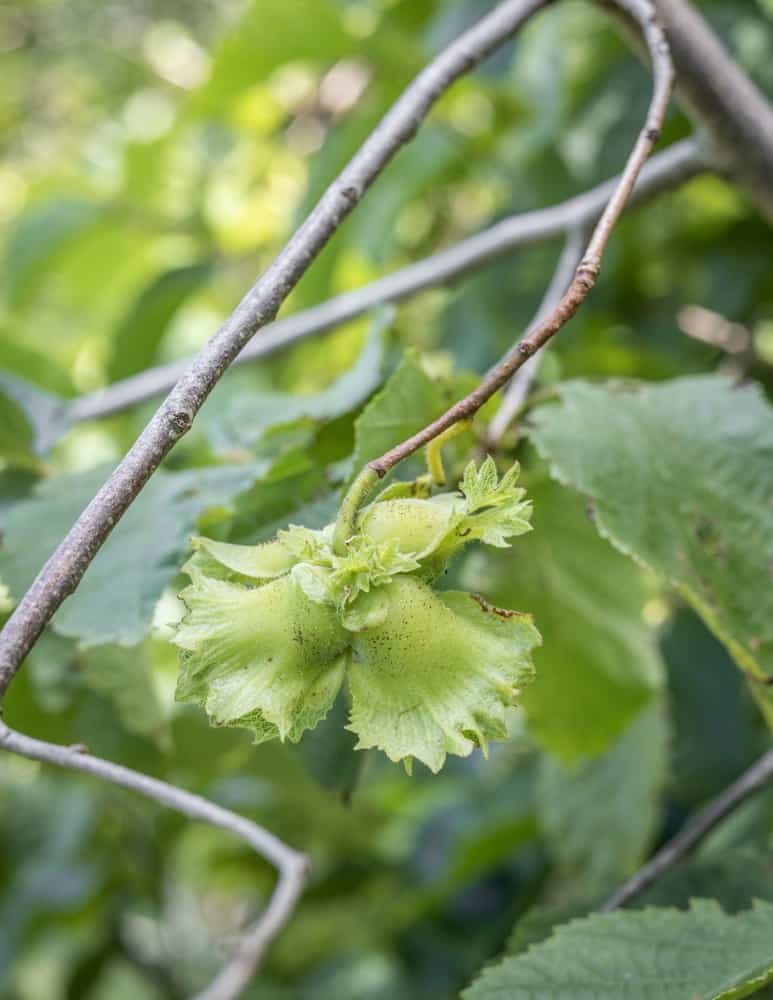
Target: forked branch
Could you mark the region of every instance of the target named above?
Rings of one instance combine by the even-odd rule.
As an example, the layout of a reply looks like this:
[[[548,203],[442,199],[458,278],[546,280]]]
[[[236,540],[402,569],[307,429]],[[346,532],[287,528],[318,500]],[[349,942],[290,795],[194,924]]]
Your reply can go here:
[[[290,242],[188,368],[116,470],[78,520],[14,610],[0,637],[0,700],[25,657],[63,600],[73,591],[110,532],[172,447],[186,432],[213,387],[254,333],[272,319],[301,276],[397,150],[412,137],[425,115],[448,86],[508,38],[549,0],[506,0],[453,43],[416,78],[330,188]],[[237,833],[277,867],[280,879],[260,922],[243,937],[240,951],[198,1000],[231,1000],[244,988],[268,945],[290,916],[304,883],[305,859],[262,828],[191,793],[72,748],[58,747],[14,732],[0,721],[0,747],[27,757],[99,776],[184,813]],[[649,0],[616,0],[640,25],[652,57],[655,85],[647,121],[591,237],[590,243],[569,287],[551,314],[534,328],[474,391],[437,421],[365,468],[369,477],[382,477],[399,461],[458,422],[472,415],[527,359],[568,321],[593,287],[608,237],[660,132],[673,80],[668,47]]]
[[[306,339],[337,327],[383,304],[400,302],[427,289],[447,285],[520,247],[532,246],[581,229],[588,230],[597,222],[618,181],[614,177],[583,193],[551,206],[506,217],[483,231],[360,288],[340,294],[318,305],[268,324],[235,358],[232,367],[264,358]],[[170,390],[187,369],[188,360],[154,367],[73,400],[65,412],[69,424],[110,416]],[[673,189],[713,166],[699,142],[690,138],[675,143],[649,159],[637,179],[629,204],[639,204],[663,192]]]
[[[270,900],[260,918],[243,936],[232,958],[207,988],[193,1000],[230,1000],[238,996],[251,977],[267,948],[282,929],[291,915],[305,883],[308,864],[306,857],[287,846],[270,832],[249,820],[194,794],[175,786],[89,754],[81,748],[60,746],[35,739],[12,730],[0,718],[0,748],[31,759],[90,774],[129,789],[195,820],[203,821],[232,833],[247,842],[257,854],[269,861],[277,869],[278,879]]]
[[[0,698],[25,657],[63,600],[72,593],[110,533],[170,450],[190,428],[194,418],[221,376],[255,332],[275,317],[279,307],[350,212],[397,151],[413,137],[432,106],[454,81],[466,73],[515,33],[528,18],[547,4],[548,0],[505,0],[441,52],[410,84],[327,191],[272,265],[264,272],[224,324],[198,354],[104,486],[85,509],[14,610],[0,635]]]
[[[429,425],[367,464],[358,474],[342,504],[335,530],[335,542],[339,551],[354,530],[357,511],[379,481],[399,463],[458,422],[471,419],[486,402],[543,346],[573,317],[595,284],[606,245],[645,161],[659,139],[674,80],[668,44],[651,0],[614,0],[617,6],[636,21],[645,40],[652,65],[654,85],[646,120],[608,202],[596,225],[569,287],[548,315],[534,326],[500,362],[484,378],[476,388]]]

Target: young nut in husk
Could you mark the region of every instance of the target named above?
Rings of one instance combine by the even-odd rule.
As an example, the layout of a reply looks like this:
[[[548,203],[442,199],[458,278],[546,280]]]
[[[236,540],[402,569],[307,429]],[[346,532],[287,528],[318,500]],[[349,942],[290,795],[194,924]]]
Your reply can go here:
[[[333,524],[319,531],[293,526],[265,545],[243,546],[195,538],[193,555],[185,567],[192,583],[181,595],[188,611],[175,634],[182,659],[177,698],[202,704],[214,724],[250,728],[257,742],[276,737],[294,741],[324,718],[346,679],[351,699],[350,727],[359,737],[358,748],[379,747],[394,761],[418,759],[437,772],[449,753],[466,756],[478,745],[486,752],[488,740],[506,738],[505,712],[534,673],[529,653],[540,640],[530,616],[494,608],[473,594],[437,591],[430,585],[460,548],[471,540],[504,547],[509,539],[530,529],[531,506],[517,484],[517,465],[500,479],[490,457],[478,468],[468,465],[459,491],[428,498],[378,499],[359,513],[355,534],[347,540],[343,555],[333,550]]]

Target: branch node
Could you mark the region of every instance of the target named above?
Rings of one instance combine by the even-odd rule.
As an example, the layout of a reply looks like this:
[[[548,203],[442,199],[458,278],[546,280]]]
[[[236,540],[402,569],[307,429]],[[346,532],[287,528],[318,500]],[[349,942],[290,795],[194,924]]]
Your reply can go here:
[[[192,425],[193,419],[193,414],[185,410],[179,410],[172,413],[169,418],[173,431],[178,435],[182,435],[186,433]]]

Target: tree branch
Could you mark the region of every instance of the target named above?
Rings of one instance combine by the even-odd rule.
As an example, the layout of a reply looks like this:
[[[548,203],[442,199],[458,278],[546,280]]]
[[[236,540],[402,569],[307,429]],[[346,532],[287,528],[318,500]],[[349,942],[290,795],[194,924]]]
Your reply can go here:
[[[600,908],[600,912],[610,912],[623,906],[654,881],[665,871],[682,860],[695,849],[716,826],[749,798],[773,781],[773,749],[766,753],[706,807],[690,820],[682,830],[659,850],[646,864],[612,895]]]
[[[645,160],[658,140],[670,97],[673,80],[673,72],[667,41],[650,0],[614,0],[618,6],[637,21],[645,39],[652,63],[654,86],[646,120],[621,175],[603,212],[593,231],[584,255],[567,290],[549,315],[539,323],[486,375],[477,388],[426,427],[370,462],[360,471],[343,502],[335,530],[335,540],[338,547],[342,546],[354,526],[356,511],[379,480],[403,460],[457,422],[471,418],[512,376],[535,352],[543,346],[572,318],[595,284],[605,247]]]
[[[66,747],[38,740],[11,730],[0,718],[0,748],[30,759],[90,774],[129,789],[195,820],[200,820],[230,832],[247,842],[256,853],[267,860],[277,869],[278,879],[272,895],[260,919],[245,932],[232,958],[213,981],[195,1000],[232,1000],[238,996],[254,972],[267,948],[291,916],[304,885],[308,869],[307,858],[286,845],[271,833],[253,822],[202,797],[175,786],[91,755],[78,748]]]
[[[586,239],[585,228],[579,227],[569,231],[562,249],[552,278],[529,329],[530,331],[547,317],[556,306],[567,289],[582,258]],[[525,401],[536,374],[542,355],[538,352],[522,365],[510,382],[504,394],[502,404],[491,420],[488,429],[487,436],[489,447],[496,448]]]
[[[669,41],[676,74],[676,95],[695,124],[705,130],[714,149],[715,158],[724,165],[724,169],[750,196],[761,213],[773,224],[773,106],[733,59],[699,11],[686,0],[653,0]],[[625,27],[640,42],[641,36],[638,26],[618,10]],[[600,0],[603,7],[615,9],[615,0]]]
[[[596,223],[617,183],[614,178],[552,207],[510,216],[477,234],[363,287],[337,296],[319,305],[276,321],[263,328],[261,335],[250,342],[232,363],[236,366],[268,356],[309,337],[331,329],[359,316],[381,304],[400,301],[426,289],[446,284],[505,255],[517,247],[533,245]],[[189,361],[155,367],[74,400],[66,410],[69,424],[105,417],[134,406],[170,389],[185,372]],[[711,167],[697,140],[685,138],[654,156],[644,166],[631,195],[630,204],[638,204],[687,181]]]
[[[73,592],[104,541],[169,451],[190,428],[194,418],[218,380],[254,333],[277,315],[279,307],[325,245],[396,152],[415,135],[419,125],[438,98],[455,80],[470,70],[518,30],[527,19],[547,4],[548,0],[505,0],[452,43],[414,79],[327,191],[272,265],[264,272],[224,324],[198,354],[104,486],[86,508],[13,611],[0,636],[0,698],[25,657],[63,600]]]

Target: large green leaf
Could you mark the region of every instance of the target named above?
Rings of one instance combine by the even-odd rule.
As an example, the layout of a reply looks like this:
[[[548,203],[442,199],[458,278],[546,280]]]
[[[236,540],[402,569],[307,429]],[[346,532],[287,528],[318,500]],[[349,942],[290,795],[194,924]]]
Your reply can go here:
[[[485,970],[479,979],[462,995],[468,1000],[604,1000],[739,1000],[756,992],[773,979],[773,906],[763,903],[736,916],[727,916],[715,902],[696,899],[688,912],[657,908],[593,916],[559,927],[550,939]]]
[[[652,635],[640,617],[644,596],[639,570],[596,535],[579,500],[566,490],[544,479],[525,481],[534,504],[534,531],[520,539],[516,550],[499,553],[474,551],[461,570],[462,586],[483,593],[499,606],[530,609],[544,642],[534,653],[536,678],[521,696],[533,733],[540,743],[567,762],[576,761],[604,751],[660,687],[662,670]]]
[[[60,634],[79,639],[84,646],[114,643],[130,646],[140,641],[148,630],[156,603],[163,589],[176,575],[197,517],[207,509],[227,503],[230,498],[246,488],[265,470],[260,465],[212,467],[175,473],[160,471],[154,476],[113,532],[88,570],[76,593],[60,608],[53,625]],[[16,598],[20,596],[107,477],[109,469],[101,468],[80,474],[57,477],[43,483],[34,496],[17,504],[8,517],[0,557],[0,575]]]
[[[666,774],[668,734],[662,712],[657,707],[645,709],[629,726],[617,742],[604,754],[575,768],[566,768],[556,757],[543,757],[538,786],[538,814],[548,848],[573,893],[591,894],[612,887],[632,873],[643,860],[650,845],[658,823],[658,796]]]
[[[597,529],[622,551],[656,570],[683,593],[729,650],[742,669],[760,679],[773,677],[773,586],[773,412],[757,387],[736,387],[727,379],[716,375],[678,379],[658,385],[627,384],[605,388],[577,382],[562,386],[560,406],[538,409],[532,437],[541,453],[549,460],[554,476],[592,498]]]

